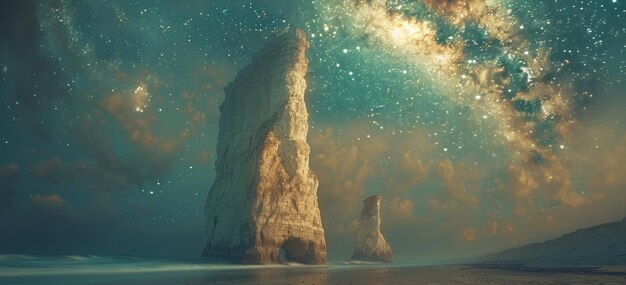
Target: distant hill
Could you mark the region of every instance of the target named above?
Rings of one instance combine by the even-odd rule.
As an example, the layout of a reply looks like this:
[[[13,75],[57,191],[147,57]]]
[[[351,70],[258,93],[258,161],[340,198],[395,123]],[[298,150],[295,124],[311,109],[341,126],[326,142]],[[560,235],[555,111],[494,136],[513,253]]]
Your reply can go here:
[[[545,265],[626,265],[626,217],[623,220],[577,230],[573,232],[565,234],[558,238],[543,242],[530,244],[486,255],[480,258],[480,262],[496,262],[501,263],[506,262]]]

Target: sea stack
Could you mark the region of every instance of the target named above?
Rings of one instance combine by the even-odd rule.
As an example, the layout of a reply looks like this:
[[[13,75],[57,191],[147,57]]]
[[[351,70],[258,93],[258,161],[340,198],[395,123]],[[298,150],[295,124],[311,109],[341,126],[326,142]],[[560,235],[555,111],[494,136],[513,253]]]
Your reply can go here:
[[[239,72],[234,80],[225,89],[225,99],[220,108],[219,131],[217,148],[216,179],[208,195],[205,212],[208,237],[208,242],[203,252],[204,256],[228,258],[246,264],[282,263],[280,252],[282,248],[288,261],[310,264],[322,264],[326,262],[326,245],[317,198],[318,180],[309,167],[310,148],[307,142],[308,124],[308,114],[304,99],[306,87],[305,75],[308,67],[306,54],[309,44],[302,30],[290,30],[268,40],[265,45],[254,57],[251,63]]]
[[[358,228],[356,245],[351,260],[377,262],[393,262],[392,252],[391,247],[384,237],[381,232],[381,224],[380,209],[381,195],[374,195],[367,198],[363,201],[363,208],[362,210]]]

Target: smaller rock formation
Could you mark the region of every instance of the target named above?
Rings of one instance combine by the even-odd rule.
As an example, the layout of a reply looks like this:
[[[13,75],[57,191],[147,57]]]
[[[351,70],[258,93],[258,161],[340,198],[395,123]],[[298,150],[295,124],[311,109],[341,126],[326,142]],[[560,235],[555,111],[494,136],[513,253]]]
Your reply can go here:
[[[357,243],[351,259],[360,261],[383,262],[393,262],[392,252],[391,247],[382,234],[380,230],[381,226],[380,209],[381,195],[374,195],[367,198],[363,201],[363,208],[361,214],[357,236]]]

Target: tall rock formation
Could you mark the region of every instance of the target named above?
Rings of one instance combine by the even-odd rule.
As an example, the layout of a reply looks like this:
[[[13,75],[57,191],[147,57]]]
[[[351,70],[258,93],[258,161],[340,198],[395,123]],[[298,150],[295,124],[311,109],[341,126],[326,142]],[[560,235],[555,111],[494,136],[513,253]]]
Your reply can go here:
[[[381,195],[374,195],[367,198],[363,201],[363,207],[359,223],[356,246],[351,259],[354,260],[380,262],[393,262],[392,252],[391,247],[382,234],[380,228],[381,225],[380,210]]]
[[[208,240],[203,256],[234,258],[243,264],[281,263],[280,250],[284,250],[287,260],[310,264],[321,264],[326,262],[326,243],[320,216],[317,194],[318,180],[309,168],[310,149],[307,142],[308,114],[304,99],[306,85],[305,76],[308,66],[306,52],[309,45],[304,32],[300,30],[291,30],[267,41],[265,45],[254,57],[252,63],[238,73],[235,80],[225,88],[225,100],[220,107],[219,132],[217,149],[216,178],[206,201],[206,219]]]

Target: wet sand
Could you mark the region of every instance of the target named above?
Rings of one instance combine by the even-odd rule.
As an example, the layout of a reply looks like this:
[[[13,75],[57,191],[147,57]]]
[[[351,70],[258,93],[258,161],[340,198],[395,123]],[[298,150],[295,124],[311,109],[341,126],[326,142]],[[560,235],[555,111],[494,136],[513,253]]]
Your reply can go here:
[[[539,268],[516,265],[452,265],[430,266],[400,265],[377,265],[359,266],[333,265],[331,266],[282,266],[266,268],[261,267],[226,270],[212,270],[206,271],[198,270],[144,273],[109,274],[86,274],[47,276],[24,276],[5,279],[0,277],[1,284],[124,284],[128,285],[167,284],[192,285],[227,284],[314,284],[318,285],[331,284],[387,284],[391,285],[410,284],[626,284],[626,267],[601,267]]]
[[[539,269],[514,266],[473,266],[456,265],[451,266],[400,267],[347,269],[327,270],[307,272],[274,271],[270,270],[262,271],[249,275],[242,275],[226,277],[213,276],[201,281],[200,280],[184,284],[297,284],[388,284],[392,285],[407,284],[626,284],[626,272],[623,267],[610,272],[592,268],[543,268]]]

